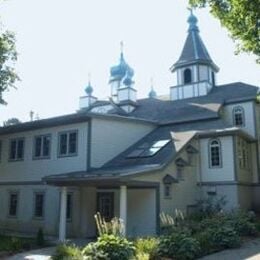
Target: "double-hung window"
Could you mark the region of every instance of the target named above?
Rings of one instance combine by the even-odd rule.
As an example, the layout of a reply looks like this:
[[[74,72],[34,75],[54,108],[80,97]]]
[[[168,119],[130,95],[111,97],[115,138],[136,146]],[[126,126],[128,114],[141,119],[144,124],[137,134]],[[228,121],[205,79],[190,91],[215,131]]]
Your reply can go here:
[[[11,192],[9,195],[9,216],[11,217],[15,217],[17,216],[18,202],[18,193],[16,192]]]
[[[24,138],[18,138],[10,140],[9,155],[9,160],[13,161],[22,160],[24,159]]]
[[[44,135],[36,136],[34,142],[34,159],[43,159],[50,158],[51,144],[51,136],[49,133],[48,135]]]
[[[43,218],[44,214],[44,202],[45,198],[44,197],[44,193],[42,192],[36,192],[34,196],[34,217],[39,218]]]
[[[71,131],[59,133],[59,139],[58,154],[60,157],[67,156],[73,156],[77,155],[78,131],[74,130],[75,131]]]
[[[239,106],[233,108],[233,121],[235,126],[241,127],[245,125],[245,118],[244,113],[245,115],[243,107]]]

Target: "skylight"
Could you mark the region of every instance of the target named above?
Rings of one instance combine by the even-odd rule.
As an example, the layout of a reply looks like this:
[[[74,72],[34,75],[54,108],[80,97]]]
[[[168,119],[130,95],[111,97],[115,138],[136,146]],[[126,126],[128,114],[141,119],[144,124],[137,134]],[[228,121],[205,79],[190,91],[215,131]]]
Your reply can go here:
[[[154,155],[158,152],[165,146],[170,142],[170,139],[164,139],[166,140],[161,140],[155,141],[151,143],[144,143],[139,146],[134,150],[127,155],[126,157],[129,158],[137,158],[150,157]]]

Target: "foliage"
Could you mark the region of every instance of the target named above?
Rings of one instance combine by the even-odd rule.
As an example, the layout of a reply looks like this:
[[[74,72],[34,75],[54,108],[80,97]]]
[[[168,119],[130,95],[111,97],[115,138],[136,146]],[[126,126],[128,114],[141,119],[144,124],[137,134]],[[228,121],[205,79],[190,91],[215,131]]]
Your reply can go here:
[[[7,31],[0,33],[0,104],[6,104],[6,103],[2,98],[2,93],[7,90],[11,87],[15,87],[14,85],[17,80],[19,80],[19,78],[16,73],[14,67],[14,63],[16,62],[17,58],[17,54],[15,46],[15,38],[14,34],[8,31]]]
[[[97,242],[93,243],[91,243],[84,248],[83,250],[83,254],[88,257],[91,257],[93,253],[100,253],[103,255],[108,255],[110,260],[127,260],[132,258],[135,254],[135,248],[132,242],[130,242],[125,238],[113,235],[113,234],[107,235],[109,234],[104,234],[98,238]],[[95,258],[98,259],[105,259],[103,258]]]
[[[18,252],[25,249],[31,249],[34,245],[34,241],[33,239],[25,238],[12,237],[8,236],[4,236],[0,235],[0,251],[14,252]]]
[[[199,242],[188,233],[184,232],[177,232],[170,235],[164,236],[161,237],[159,242],[158,249],[158,255],[162,257],[167,257],[177,259],[193,259],[200,254],[200,247]]]
[[[158,238],[151,237],[147,238],[138,238],[135,242],[134,244],[136,248],[137,259],[139,256],[139,259],[145,259],[147,256],[148,258],[149,259],[155,259],[157,252],[157,248],[159,243],[159,239]]]
[[[36,244],[39,246],[43,246],[45,243],[44,236],[42,228],[39,228],[38,232],[37,233],[36,240]]]
[[[86,259],[91,260],[105,260],[109,258],[107,254],[103,251],[99,249],[98,244],[99,243],[90,243],[84,248],[82,252]]]
[[[118,218],[113,218],[110,222],[106,222],[104,218],[101,216],[99,212],[98,213],[94,215],[95,219],[99,235],[100,236],[104,235],[105,234],[112,234],[116,236],[123,236],[124,232],[124,224],[122,220]]]
[[[54,260],[83,260],[83,256],[81,252],[80,248],[76,247],[75,245],[61,244],[57,246],[56,249],[55,255],[51,258]]]
[[[4,126],[8,126],[15,125],[21,123],[21,121],[19,119],[15,118],[11,118],[6,121],[5,120],[3,124]]]
[[[161,233],[166,234],[172,233],[176,228],[176,227],[180,227],[184,225],[185,221],[185,218],[183,213],[182,212],[182,211],[176,209],[174,215],[170,215],[165,213],[164,212],[160,213],[161,231]]]
[[[256,55],[256,61],[260,64],[260,0],[189,0],[191,6],[196,7],[202,7],[209,6],[211,13],[218,19],[219,19],[222,25],[227,28],[231,36],[237,44],[237,49],[236,54],[242,51]]]
[[[201,218],[203,218],[215,215],[223,211],[224,207],[226,204],[227,203],[226,200],[225,196],[220,197],[216,196],[208,196],[208,197],[204,199],[198,200],[197,204],[199,213],[201,216]]]

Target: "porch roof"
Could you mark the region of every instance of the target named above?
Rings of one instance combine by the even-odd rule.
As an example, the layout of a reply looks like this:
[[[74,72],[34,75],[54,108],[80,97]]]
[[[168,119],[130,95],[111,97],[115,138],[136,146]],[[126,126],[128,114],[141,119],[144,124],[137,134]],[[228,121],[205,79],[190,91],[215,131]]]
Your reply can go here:
[[[93,170],[89,172],[85,171],[71,172],[62,174],[46,176],[42,180],[47,184],[58,186],[90,186],[111,187],[123,185],[139,187],[154,187],[158,185],[158,182],[141,181],[137,181],[132,179],[136,174],[153,171],[160,169],[162,165],[153,164],[155,165],[145,165],[133,167],[128,167],[112,168]]]

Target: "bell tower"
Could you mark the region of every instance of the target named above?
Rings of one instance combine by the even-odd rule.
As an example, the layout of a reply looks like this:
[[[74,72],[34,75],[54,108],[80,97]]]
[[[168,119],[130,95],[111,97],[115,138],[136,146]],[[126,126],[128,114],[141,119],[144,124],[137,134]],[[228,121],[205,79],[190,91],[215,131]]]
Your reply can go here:
[[[216,73],[220,70],[217,66],[213,61],[210,56],[200,36],[198,25],[197,27],[198,20],[190,9],[191,13],[187,21],[189,25],[188,31],[188,35],[185,42],[182,52],[177,62],[170,68],[171,72],[177,74],[177,85],[170,88],[170,96],[171,100],[176,100],[200,96],[207,95],[216,84]]]

